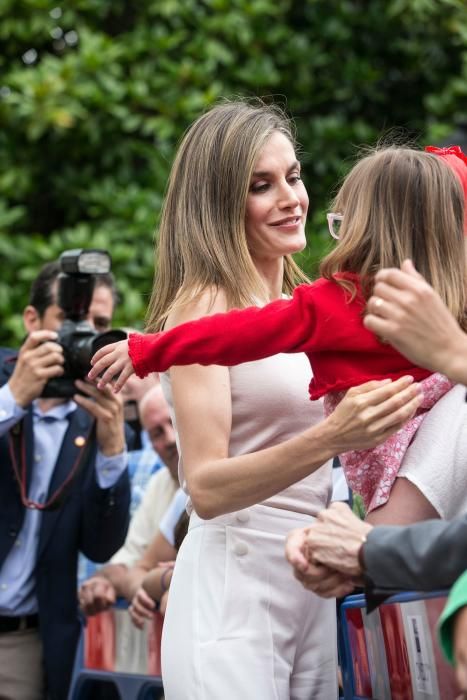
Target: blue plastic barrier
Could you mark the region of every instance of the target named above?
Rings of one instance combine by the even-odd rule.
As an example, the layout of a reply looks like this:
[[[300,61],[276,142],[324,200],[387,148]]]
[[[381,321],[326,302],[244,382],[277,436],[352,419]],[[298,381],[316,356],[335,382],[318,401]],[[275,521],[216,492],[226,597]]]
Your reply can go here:
[[[393,596],[372,613],[366,614],[364,595],[348,596],[341,605],[339,615],[339,650],[345,700],[455,700],[459,695],[453,670],[443,657],[436,638],[436,624],[445,603],[447,593],[442,591],[431,593],[406,593]]]

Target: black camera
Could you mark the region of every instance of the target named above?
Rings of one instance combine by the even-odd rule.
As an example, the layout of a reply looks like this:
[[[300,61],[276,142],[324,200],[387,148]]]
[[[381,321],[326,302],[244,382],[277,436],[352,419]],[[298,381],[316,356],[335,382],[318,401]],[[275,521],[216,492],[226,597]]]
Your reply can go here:
[[[97,275],[109,273],[111,266],[110,256],[106,251],[93,249],[91,250],[77,249],[63,252],[60,258],[61,271],[57,279],[57,303],[64,311],[65,319],[58,332],[57,342],[62,346],[64,355],[64,374],[48,381],[43,390],[42,397],[70,398],[77,393],[75,379],[85,379],[91,367],[90,362],[93,355],[103,346],[125,339],[128,334],[122,330],[111,330],[100,334],[85,320],[91,303]]]

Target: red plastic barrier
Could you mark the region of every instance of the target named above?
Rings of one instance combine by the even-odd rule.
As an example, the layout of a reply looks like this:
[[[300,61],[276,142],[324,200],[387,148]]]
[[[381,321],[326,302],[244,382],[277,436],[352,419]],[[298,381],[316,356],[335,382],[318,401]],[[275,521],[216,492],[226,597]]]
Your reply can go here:
[[[84,669],[124,673],[134,673],[157,676],[161,676],[161,659],[160,655],[163,618],[159,612],[155,612],[152,621],[147,622],[144,630],[139,630],[133,626],[126,609],[116,608],[89,618],[84,631]]]

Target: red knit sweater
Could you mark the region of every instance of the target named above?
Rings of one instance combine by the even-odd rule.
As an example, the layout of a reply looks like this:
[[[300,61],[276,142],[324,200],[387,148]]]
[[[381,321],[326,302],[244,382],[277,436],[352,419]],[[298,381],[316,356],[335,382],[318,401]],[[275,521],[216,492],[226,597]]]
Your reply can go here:
[[[431,375],[429,371],[415,366],[388,344],[384,344],[361,323],[366,301],[361,292],[358,275],[348,273],[341,275],[355,284],[358,293],[351,302],[348,294],[336,281],[320,279],[311,284],[303,284],[296,288],[292,298],[277,300],[263,307],[253,307],[205,317],[156,334],[130,334],[129,353],[137,375],[142,377],[153,371],[164,371],[174,365],[202,364],[231,366],[260,359],[280,353],[292,353],[305,352],[311,364],[314,375],[309,386],[310,398],[314,400],[330,392],[340,391],[373,379],[398,378],[409,373],[417,382]]]

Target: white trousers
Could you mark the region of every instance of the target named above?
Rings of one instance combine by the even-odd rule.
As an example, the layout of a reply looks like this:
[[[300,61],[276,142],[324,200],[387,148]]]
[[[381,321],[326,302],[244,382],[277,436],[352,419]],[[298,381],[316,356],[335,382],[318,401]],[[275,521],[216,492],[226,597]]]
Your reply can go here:
[[[178,555],[171,587],[162,640],[162,671],[166,700],[305,700],[335,700],[337,696],[336,612],[334,599],[324,600],[307,591],[296,581],[284,555],[285,537],[290,530],[310,523],[311,517],[261,505],[206,521],[193,514],[190,521],[190,528]]]

